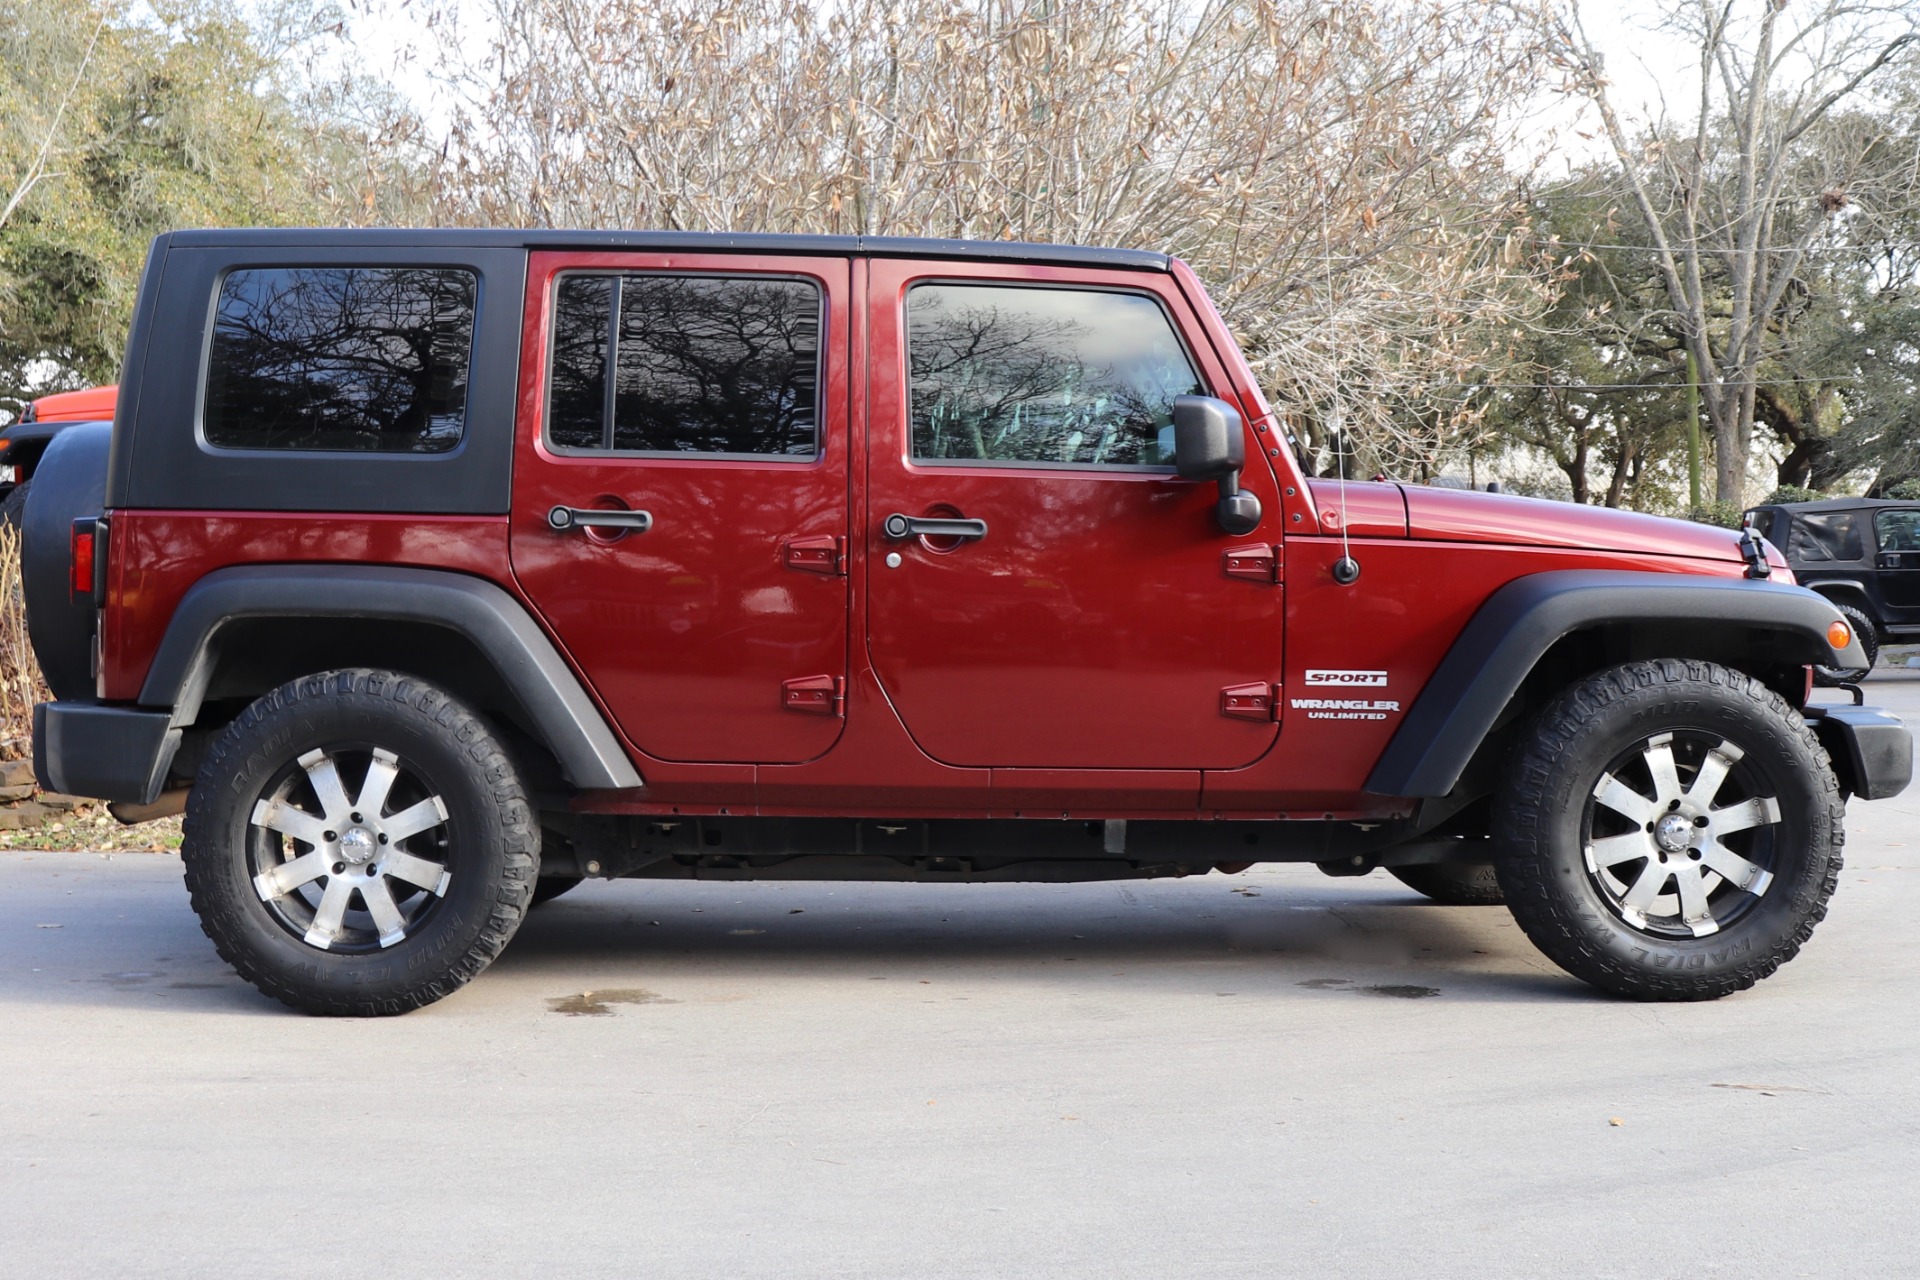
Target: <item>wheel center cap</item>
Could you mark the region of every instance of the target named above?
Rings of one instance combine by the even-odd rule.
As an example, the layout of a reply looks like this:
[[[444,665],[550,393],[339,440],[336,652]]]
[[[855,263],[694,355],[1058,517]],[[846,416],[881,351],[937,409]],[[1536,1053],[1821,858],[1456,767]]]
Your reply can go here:
[[[361,865],[371,860],[377,851],[377,845],[371,833],[362,828],[349,828],[342,834],[339,842],[341,855],[346,862],[356,865]]]
[[[1656,823],[1654,834],[1656,842],[1662,850],[1671,853],[1679,852],[1690,846],[1693,824],[1690,818],[1676,813],[1665,816]]]

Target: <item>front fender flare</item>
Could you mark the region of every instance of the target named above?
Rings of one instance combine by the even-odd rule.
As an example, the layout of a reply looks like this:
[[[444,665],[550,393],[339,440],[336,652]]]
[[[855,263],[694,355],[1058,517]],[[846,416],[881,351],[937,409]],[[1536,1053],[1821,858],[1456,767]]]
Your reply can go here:
[[[489,659],[559,763],[566,780],[583,789],[627,789],[644,783],[597,707],[549,639],[514,597],[492,582],[452,572],[400,567],[339,565],[236,566],[209,573],[190,588],[177,607],[144,681],[139,700],[146,707],[170,708],[175,729],[194,723],[216,664],[221,630],[236,620],[268,617],[355,618],[418,622],[445,627],[465,635]]]
[[[1598,627],[1637,623],[1737,626],[1759,635],[1769,661],[1857,668],[1866,664],[1857,638],[1838,651],[1826,641],[1827,628],[1841,616],[1831,603],[1811,590],[1781,583],[1674,573],[1595,570],[1558,570],[1523,576],[1496,590],[1468,622],[1407,713],[1366,782],[1367,792],[1394,797],[1438,797],[1449,793],[1515,693],[1542,656],[1564,636]]]

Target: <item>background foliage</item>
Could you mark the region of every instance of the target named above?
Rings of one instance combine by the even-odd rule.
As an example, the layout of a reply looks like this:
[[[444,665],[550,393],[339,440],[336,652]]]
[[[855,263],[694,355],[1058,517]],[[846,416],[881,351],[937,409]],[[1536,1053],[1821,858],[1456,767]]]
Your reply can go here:
[[[1910,9],[1828,0],[1707,6],[1672,0],[1646,38],[1698,54],[1706,85],[1672,86],[1671,109],[1629,110],[1570,2],[1487,4],[1472,0],[798,0],[413,0],[259,0],[0,0],[0,418],[43,391],[113,379],[147,239],[175,226],[323,223],[578,225],[963,236],[1121,244],[1177,252],[1200,272],[1316,471],[1503,482],[1527,492],[1680,514],[1735,509],[1782,486],[1880,493],[1920,476],[1920,70]],[[1573,101],[1586,111],[1558,134],[1539,124],[1542,112]],[[1689,422],[1698,424],[1705,492],[1688,483]],[[1689,352],[1700,371],[1698,416],[1689,409]],[[404,93],[374,72],[409,67]],[[405,31],[410,62],[387,46]]]

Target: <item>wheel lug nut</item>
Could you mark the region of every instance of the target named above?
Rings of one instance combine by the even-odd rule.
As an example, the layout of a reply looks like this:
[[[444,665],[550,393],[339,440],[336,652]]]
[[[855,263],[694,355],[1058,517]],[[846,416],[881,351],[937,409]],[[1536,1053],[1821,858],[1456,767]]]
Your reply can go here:
[[[389,836],[385,833],[380,833],[378,836],[378,842],[382,845],[389,843]]]
[[[332,830],[327,830],[323,832],[323,838],[327,841],[331,842],[338,840],[338,833]]]
[[[363,821],[361,813],[355,812],[350,814],[350,820],[357,824]]]
[[[345,863],[334,863],[332,870],[335,875],[344,874],[345,870]]]

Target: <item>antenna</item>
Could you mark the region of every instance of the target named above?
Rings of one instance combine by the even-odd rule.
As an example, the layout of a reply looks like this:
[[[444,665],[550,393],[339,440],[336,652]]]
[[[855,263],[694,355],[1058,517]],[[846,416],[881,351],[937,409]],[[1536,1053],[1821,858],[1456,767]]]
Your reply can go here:
[[[1331,567],[1331,574],[1338,585],[1346,586],[1356,582],[1362,570],[1351,554],[1346,488],[1345,459],[1348,444],[1344,419],[1344,406],[1337,367],[1333,375],[1329,422],[1333,430],[1339,488],[1339,525],[1342,541],[1342,555]],[[1323,249],[1322,258],[1329,315],[1332,314],[1333,290],[1330,245],[1327,229],[1328,218],[1326,205],[1323,201],[1320,231]]]

